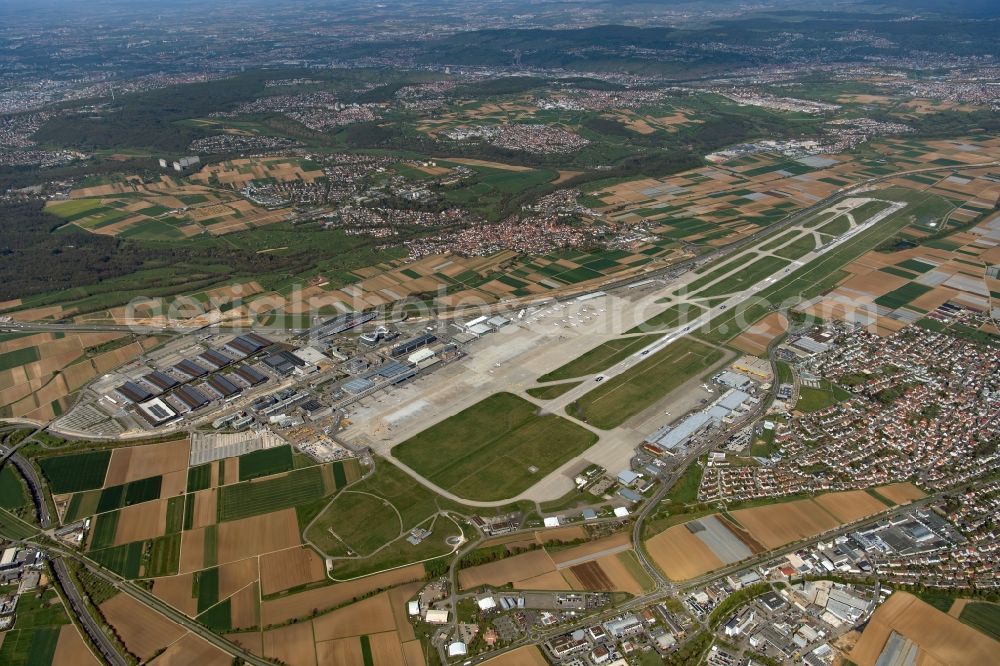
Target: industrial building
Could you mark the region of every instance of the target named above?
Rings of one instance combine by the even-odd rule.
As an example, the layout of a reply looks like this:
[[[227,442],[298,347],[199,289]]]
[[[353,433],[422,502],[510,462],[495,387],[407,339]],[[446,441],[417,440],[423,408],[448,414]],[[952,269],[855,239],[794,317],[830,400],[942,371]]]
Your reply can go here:
[[[437,341],[437,337],[432,334],[425,334],[394,346],[390,351],[390,356],[397,357],[409,354],[425,346]]]
[[[185,404],[191,412],[203,407],[210,402],[207,396],[197,389],[190,386],[179,386],[172,394]]]
[[[223,399],[228,399],[240,393],[241,389],[225,377],[217,374],[211,376],[206,382],[208,386],[219,394]]]
[[[157,388],[162,392],[173,388],[179,384],[174,378],[159,371],[154,371],[143,376],[142,380],[146,383]]]
[[[188,359],[184,359],[178,363],[173,368],[174,370],[191,379],[195,379],[208,374],[208,370],[195,362]]]
[[[252,332],[236,337],[222,347],[227,351],[242,358],[253,355],[273,344],[270,340]]]
[[[219,370],[233,363],[235,359],[222,354],[215,350],[210,349],[199,355],[199,358],[207,365],[214,370]]]
[[[136,413],[152,427],[162,426],[179,418],[178,413],[160,398],[154,398],[145,402],[136,404]]]
[[[265,382],[269,379],[267,376],[251,367],[252,366],[242,365],[234,369],[234,375],[245,382],[250,386],[256,386]]]
[[[296,369],[304,367],[307,363],[291,352],[283,350],[270,355],[263,359],[263,363],[277,373],[283,376],[291,375]]]
[[[720,424],[734,413],[740,410],[752,397],[743,391],[733,389],[725,393],[709,407],[688,415],[675,425],[665,426],[655,431],[644,440],[646,450],[652,451],[652,446],[672,455],[683,454],[692,438],[707,429]]]
[[[135,382],[128,381],[116,389],[116,392],[125,399],[131,402],[136,403],[143,402],[153,397],[153,394],[148,390]]]
[[[365,312],[359,313],[355,312],[349,313],[332,318],[313,328],[308,332],[309,337],[324,338],[330,337],[349,330],[372,320],[376,317],[376,312]]]

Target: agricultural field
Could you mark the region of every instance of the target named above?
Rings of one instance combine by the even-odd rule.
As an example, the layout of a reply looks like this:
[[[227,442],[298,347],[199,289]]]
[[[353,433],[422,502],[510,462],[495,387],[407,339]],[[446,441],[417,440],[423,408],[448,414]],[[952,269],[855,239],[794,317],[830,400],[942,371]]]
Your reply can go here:
[[[707,372],[726,355],[722,350],[690,338],[682,338],[637,364],[625,372],[606,381],[566,408],[568,412],[599,428],[608,429],[616,427],[647,408],[687,381]]]
[[[812,537],[848,523],[885,511],[886,504],[864,491],[846,491],[824,494],[813,498],[781,502],[733,510],[724,515],[710,513],[711,509],[701,512],[707,515],[676,524],[666,523],[666,528],[644,539],[644,547],[657,566],[672,580],[688,580],[749,557],[754,554],[778,548],[803,538]]]
[[[535,539],[544,544],[540,548],[459,570],[459,584],[464,589],[474,589],[483,585],[502,586],[509,583],[517,590],[582,590],[617,591],[637,595],[651,586],[651,582],[638,566],[627,534],[618,534],[590,541],[578,546],[554,548],[560,542],[547,540],[545,532],[535,533]],[[512,542],[508,547],[518,545]]]
[[[325,176],[321,170],[304,170],[299,161],[292,158],[245,159],[206,166],[186,179],[165,174],[157,180],[146,182],[133,175],[111,183],[73,189],[67,201],[51,202],[45,210],[91,233],[151,241],[181,241],[205,233],[217,236],[276,223],[289,218],[290,209],[269,209],[258,206],[242,198],[237,192],[250,182],[312,182]]]
[[[42,422],[61,416],[72,405],[73,395],[93,379],[133,359],[159,344],[159,338],[148,336],[137,336],[121,333],[87,332],[37,333],[0,340],[0,417],[16,417]],[[15,316],[19,319],[26,316],[23,311]]]
[[[1000,605],[988,602],[970,602],[964,606],[959,616],[960,621],[979,630],[996,641],[1000,641]]]
[[[597,439],[594,434],[556,415],[537,416],[534,404],[508,393],[498,393],[476,404],[394,447],[392,452],[399,460],[438,485],[468,499],[483,500],[502,499],[516,495],[560,465],[593,445]]]
[[[915,643],[921,652],[938,663],[947,664],[983,664],[992,662],[992,657],[1000,646],[1000,642],[921,601],[916,597],[904,592],[895,592],[876,610],[850,654],[850,659],[860,666],[874,666],[891,633],[895,632]]]
[[[99,664],[90,652],[76,628],[71,622],[59,596],[51,585],[47,585],[19,596],[14,626],[5,632],[0,647],[0,664],[35,664],[44,665],[53,663],[57,654],[68,660],[62,663]]]

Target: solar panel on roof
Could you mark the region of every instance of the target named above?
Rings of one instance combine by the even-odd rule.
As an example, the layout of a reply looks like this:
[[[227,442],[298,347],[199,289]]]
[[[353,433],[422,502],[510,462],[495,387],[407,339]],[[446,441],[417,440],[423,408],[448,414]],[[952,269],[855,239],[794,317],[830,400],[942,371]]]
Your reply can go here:
[[[199,377],[208,373],[207,369],[188,359],[184,359],[173,367],[176,369],[185,374],[192,377]]]

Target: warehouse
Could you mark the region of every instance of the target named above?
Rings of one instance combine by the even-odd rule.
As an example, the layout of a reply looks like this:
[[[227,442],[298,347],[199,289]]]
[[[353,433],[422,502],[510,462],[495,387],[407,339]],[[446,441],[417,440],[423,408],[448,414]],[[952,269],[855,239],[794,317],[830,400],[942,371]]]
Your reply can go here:
[[[250,386],[255,386],[263,383],[267,381],[268,377],[262,373],[247,365],[243,365],[236,368],[234,372],[235,375],[244,381]]]
[[[234,359],[224,355],[217,351],[210,349],[199,355],[199,358],[210,367],[215,370],[219,370],[233,363]]]
[[[139,403],[147,400],[153,397],[152,393],[135,382],[129,381],[116,389],[116,392],[125,399],[134,403]]]
[[[276,372],[283,376],[287,376],[291,374],[298,368],[304,367],[307,363],[289,351],[279,351],[263,359],[264,364]]]
[[[253,355],[271,345],[271,341],[253,332],[236,337],[225,345],[224,349],[233,353],[241,358]]]
[[[172,408],[159,398],[154,398],[148,401],[140,403],[136,405],[136,413],[152,427],[156,427],[164,425],[180,417]]]
[[[178,382],[173,378],[160,371],[154,371],[143,376],[142,380],[148,384],[157,388],[162,392],[173,388],[178,385]]]
[[[204,376],[204,375],[208,374],[208,370],[193,361],[185,359],[174,366],[174,370],[192,379]]]
[[[208,385],[217,392],[224,398],[228,399],[240,393],[241,389],[225,377],[221,375],[212,375],[207,381]]]
[[[180,386],[175,390],[173,395],[179,399],[192,411],[199,409],[209,403],[209,399],[200,391],[194,387],[186,386]]]
[[[416,351],[407,357],[407,362],[411,364],[418,365],[435,357],[436,355],[434,350],[425,347]]]

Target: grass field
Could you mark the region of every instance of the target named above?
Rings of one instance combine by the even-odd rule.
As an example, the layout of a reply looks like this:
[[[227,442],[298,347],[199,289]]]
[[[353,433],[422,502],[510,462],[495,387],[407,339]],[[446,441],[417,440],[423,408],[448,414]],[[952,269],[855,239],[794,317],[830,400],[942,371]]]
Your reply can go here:
[[[931,290],[931,287],[911,282],[878,297],[873,301],[877,304],[893,309],[900,307],[907,304],[927,292]]]
[[[56,494],[67,493],[100,488],[103,483],[112,451],[97,451],[85,453],[63,455],[40,459],[39,464],[49,484],[51,492]]]
[[[526,390],[526,393],[532,397],[542,400],[551,400],[560,396],[579,385],[583,382],[577,381],[558,384],[531,388]]]
[[[338,538],[357,554],[368,555],[382,545],[400,536],[402,526],[397,512],[391,502],[374,495],[347,491],[336,497],[327,509],[328,519],[324,524],[324,529],[333,531]],[[365,520],[359,520],[359,516],[364,516]]]
[[[962,609],[959,619],[963,622],[989,636],[995,640],[1000,641],[1000,604],[984,602],[970,602]]]
[[[178,573],[180,555],[181,539],[180,533],[175,533],[151,540],[149,556],[143,575],[149,577],[172,575]]]
[[[36,347],[26,347],[0,354],[0,371],[6,370],[34,362],[39,360],[38,352]]]
[[[52,663],[62,625],[68,624],[69,620],[55,590],[49,587],[39,595],[35,593],[22,594],[18,599],[16,621],[12,630],[7,631],[0,646],[0,664],[36,666],[47,666]]]
[[[89,556],[98,563],[127,578],[138,578],[140,571],[144,542],[139,541],[123,545],[90,552]]]
[[[239,459],[239,476],[240,482],[255,478],[284,472],[293,469],[291,446],[280,446],[275,448],[259,450],[242,455]]]
[[[556,415],[537,416],[535,405],[510,393],[498,393],[437,424],[393,448],[393,453],[399,460],[438,485],[469,499],[484,500],[503,499],[517,494],[573,456],[589,448],[597,439],[596,435]]]
[[[850,393],[826,381],[824,381],[819,388],[806,387],[804,386],[800,388],[799,399],[795,406],[796,409],[803,412],[812,412],[824,409],[840,401],[845,400],[850,398]]]
[[[644,336],[611,340],[596,347],[551,372],[539,377],[537,381],[544,382],[563,380],[589,375],[602,371],[608,368],[656,340],[658,336]]]
[[[211,463],[206,463],[188,469],[187,488],[188,493],[206,489],[211,485]]]
[[[114,543],[119,516],[119,511],[114,511],[107,513],[103,513],[95,518],[91,540],[91,550],[99,550],[110,546]]]
[[[696,293],[700,297],[728,295],[744,290],[763,279],[772,275],[788,264],[787,260],[776,257],[763,257],[752,262],[743,269],[710,286],[704,287]]]
[[[673,328],[696,319],[706,311],[700,306],[689,303],[681,303],[670,307],[640,324],[626,333],[634,333],[644,332],[652,330]]]
[[[27,501],[23,486],[18,474],[14,470],[11,464],[7,463],[0,470],[0,508],[11,510],[23,507]]]
[[[603,429],[610,429],[616,427],[653,404],[688,380],[699,375],[724,357],[724,351],[689,338],[682,338],[621,374],[604,382],[567,408],[569,412],[577,415],[596,427]]]
[[[260,481],[239,483],[220,488],[218,502],[218,518],[220,522],[234,520],[279,510],[316,500],[326,494],[321,466],[314,466],[293,471],[284,476]]]

